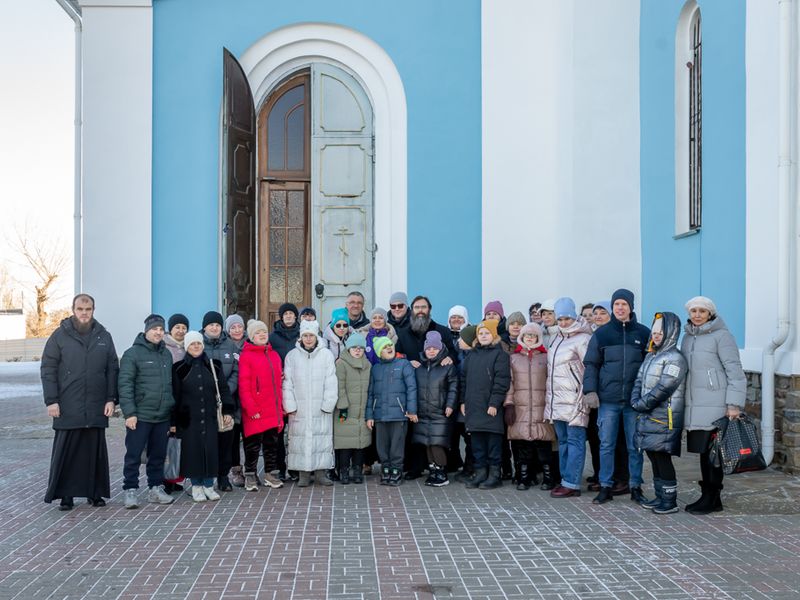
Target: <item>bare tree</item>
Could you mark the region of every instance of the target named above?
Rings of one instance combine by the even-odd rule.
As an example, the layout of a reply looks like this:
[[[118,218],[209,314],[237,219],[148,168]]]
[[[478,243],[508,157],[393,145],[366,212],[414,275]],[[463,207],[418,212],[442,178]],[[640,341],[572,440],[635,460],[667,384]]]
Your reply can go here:
[[[59,240],[52,237],[37,235],[26,226],[22,231],[15,229],[15,238],[9,241],[12,248],[16,250],[25,263],[34,273],[34,282],[28,286],[34,293],[34,312],[27,320],[28,336],[33,337],[43,337],[49,334],[49,326],[47,308],[53,299],[55,283],[69,265],[69,258],[63,243]]]
[[[0,310],[18,309],[22,307],[23,301],[23,297],[21,292],[17,291],[14,278],[12,278],[6,265],[2,264],[0,267]]]

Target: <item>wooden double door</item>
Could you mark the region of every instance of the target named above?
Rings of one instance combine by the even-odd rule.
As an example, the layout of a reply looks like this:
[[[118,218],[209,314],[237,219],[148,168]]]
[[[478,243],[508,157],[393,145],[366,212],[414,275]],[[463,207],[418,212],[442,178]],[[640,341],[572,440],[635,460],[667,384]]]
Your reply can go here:
[[[271,322],[276,319],[279,306],[285,302],[316,308],[322,326],[328,322],[332,310],[343,305],[350,291],[361,291],[369,308],[374,301],[373,177],[374,136],[371,104],[359,83],[348,73],[332,65],[315,63],[287,77],[267,98],[256,115],[246,77],[233,56],[225,50],[225,94],[223,183],[224,197],[223,291],[227,313],[236,312]]]

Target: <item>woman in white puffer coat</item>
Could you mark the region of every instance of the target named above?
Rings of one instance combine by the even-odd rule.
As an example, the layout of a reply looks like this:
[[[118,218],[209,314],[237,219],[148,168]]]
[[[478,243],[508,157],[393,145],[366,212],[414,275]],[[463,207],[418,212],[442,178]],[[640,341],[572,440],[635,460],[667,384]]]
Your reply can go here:
[[[338,398],[338,385],[333,354],[326,348],[319,337],[319,324],[315,321],[303,321],[300,326],[300,337],[295,348],[287,354],[284,366],[283,399],[284,409],[289,416],[287,466],[289,470],[299,471],[298,487],[309,486],[311,471],[315,472],[316,483],[323,485],[332,485],[332,481],[327,477],[326,471],[334,467],[333,434],[332,414]]]
[[[560,331],[551,341],[547,350],[548,362],[548,374],[546,392],[545,418],[553,423],[558,440],[560,470],[562,477],[561,484],[551,491],[551,496],[557,498],[580,496],[580,485],[585,457],[586,433],[590,410],[584,402],[583,391],[584,358],[592,333],[591,326],[577,315],[574,300],[564,297],[555,301],[555,313]]]

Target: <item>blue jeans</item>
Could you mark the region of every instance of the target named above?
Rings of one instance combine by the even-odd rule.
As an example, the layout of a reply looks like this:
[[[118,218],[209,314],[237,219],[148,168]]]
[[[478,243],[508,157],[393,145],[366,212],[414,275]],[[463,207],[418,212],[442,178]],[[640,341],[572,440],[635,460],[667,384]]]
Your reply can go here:
[[[584,465],[586,441],[586,428],[577,426],[570,426],[567,422],[556,420],[553,424],[558,438],[559,464],[562,477],[561,485],[566,488],[579,490]]]
[[[192,486],[205,487],[213,487],[214,478],[191,478],[191,482]]]
[[[615,450],[621,414],[628,451],[630,480],[629,487],[642,487],[642,476],[643,458],[635,446],[634,441],[637,413],[628,403],[601,403],[598,410],[598,426],[600,441],[600,484],[604,487],[612,487],[615,461]]]
[[[146,468],[148,487],[155,487],[163,484],[163,472],[167,446],[170,422],[150,423],[139,420],[135,430],[126,429],[125,445],[126,449],[123,472],[124,478],[123,489],[138,489],[142,453],[147,448],[147,461]]]

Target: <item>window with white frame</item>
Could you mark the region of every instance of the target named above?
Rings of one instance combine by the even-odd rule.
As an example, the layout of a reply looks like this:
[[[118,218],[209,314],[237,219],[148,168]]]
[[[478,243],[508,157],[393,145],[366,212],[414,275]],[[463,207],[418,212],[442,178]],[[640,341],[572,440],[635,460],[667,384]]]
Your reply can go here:
[[[698,231],[702,224],[702,34],[700,10],[695,0],[688,0],[681,11],[676,32],[675,59],[675,235],[680,236]]]

